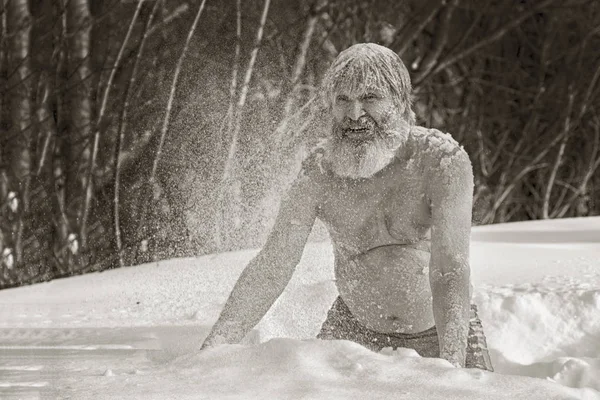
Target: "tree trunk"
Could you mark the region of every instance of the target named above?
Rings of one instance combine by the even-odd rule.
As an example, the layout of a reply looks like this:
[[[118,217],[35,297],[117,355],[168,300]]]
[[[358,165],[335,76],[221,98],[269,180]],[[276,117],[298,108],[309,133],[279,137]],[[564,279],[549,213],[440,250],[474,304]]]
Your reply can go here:
[[[66,110],[69,110],[70,104],[66,95],[68,77],[67,32],[67,13],[64,0],[54,2],[53,10],[56,23],[53,30],[53,46],[56,50],[55,55],[56,59],[51,60],[55,64],[53,81],[54,83],[56,107],[55,113],[56,134],[50,154],[52,161],[48,167],[52,170],[49,172],[50,188],[54,209],[54,228],[57,235],[54,239],[54,253],[56,262],[57,274],[65,275],[70,271],[70,266],[66,256],[67,238],[70,230],[66,204],[66,190],[65,186],[66,174],[66,147],[68,142],[67,129],[69,118]]]
[[[11,235],[11,249],[5,248],[4,253],[7,262],[13,262],[19,268],[18,275],[22,276],[26,274],[22,269],[25,217],[29,210],[29,194],[31,182],[32,163],[31,152],[32,128],[32,73],[30,52],[31,48],[31,17],[28,0],[11,0],[6,3],[6,17],[8,42],[7,65],[10,72],[8,80],[11,127],[5,153],[9,170],[8,177],[8,208],[6,217],[10,225]]]
[[[5,118],[6,110],[5,104],[6,78],[6,39],[7,35],[6,18],[6,0],[0,0],[0,133],[7,131],[7,126]],[[5,163],[5,159],[2,146],[0,148],[0,203],[2,206],[2,210],[0,214],[3,220],[6,220],[6,205],[5,201],[7,197],[7,181]],[[4,255],[4,249],[10,246],[9,239],[10,231],[6,223],[0,224],[0,250]],[[3,256],[0,265],[0,278],[4,282],[11,282],[12,269],[12,265],[9,267],[4,260]]]
[[[65,93],[66,103],[69,107],[69,115],[67,128],[68,145],[63,153],[66,158],[65,183],[66,210],[68,222],[66,244],[67,251],[62,255],[71,269],[81,267],[85,262],[79,257],[87,249],[81,248],[81,238],[87,236],[86,228],[83,223],[84,201],[87,188],[89,184],[89,171],[92,167],[91,139],[93,111],[92,96],[91,37],[92,22],[88,0],[70,0],[66,2],[67,32],[68,42],[67,83],[68,89]]]

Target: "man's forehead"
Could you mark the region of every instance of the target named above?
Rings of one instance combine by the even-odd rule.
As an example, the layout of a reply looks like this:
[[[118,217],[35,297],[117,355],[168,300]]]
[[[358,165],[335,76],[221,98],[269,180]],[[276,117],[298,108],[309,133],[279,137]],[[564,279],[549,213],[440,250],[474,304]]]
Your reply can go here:
[[[359,97],[368,94],[374,94],[382,97],[386,97],[391,95],[389,89],[381,85],[369,84],[362,84],[358,83],[353,85],[340,85],[336,91],[336,95],[342,95],[350,97]]]

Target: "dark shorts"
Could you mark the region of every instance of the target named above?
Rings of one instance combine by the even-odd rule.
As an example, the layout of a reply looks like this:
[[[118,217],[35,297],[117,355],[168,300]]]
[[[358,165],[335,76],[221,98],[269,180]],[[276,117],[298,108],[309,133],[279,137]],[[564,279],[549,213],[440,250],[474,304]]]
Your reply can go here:
[[[357,343],[374,351],[380,351],[384,348],[389,347],[395,349],[400,347],[413,349],[423,357],[439,357],[439,344],[437,332],[435,326],[425,331],[412,334],[385,334],[374,331],[361,324],[352,314],[342,299],[338,297],[332,306],[317,338],[327,340],[349,340]],[[466,368],[476,368],[493,371],[481,322],[477,314],[477,309],[476,305],[471,305],[466,362]]]

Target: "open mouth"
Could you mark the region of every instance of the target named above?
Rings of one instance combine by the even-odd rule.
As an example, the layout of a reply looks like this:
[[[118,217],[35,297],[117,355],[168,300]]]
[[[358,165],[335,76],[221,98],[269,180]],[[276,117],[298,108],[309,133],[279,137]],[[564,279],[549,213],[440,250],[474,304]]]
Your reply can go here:
[[[370,129],[365,127],[362,127],[358,128],[350,128],[344,129],[344,136],[345,136],[352,139],[361,139],[370,136]]]

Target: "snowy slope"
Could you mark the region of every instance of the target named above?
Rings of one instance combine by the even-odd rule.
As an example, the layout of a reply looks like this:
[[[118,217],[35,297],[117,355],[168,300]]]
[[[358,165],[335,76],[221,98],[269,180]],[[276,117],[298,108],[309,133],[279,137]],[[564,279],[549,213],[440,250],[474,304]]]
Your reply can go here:
[[[451,399],[600,399],[600,217],[506,224],[473,228],[472,240],[472,276],[475,287],[474,302],[478,304],[497,373],[455,369],[443,360],[423,359],[407,349],[378,355],[347,341],[323,342],[313,339],[337,293],[333,284],[332,250],[328,243],[309,244],[290,285],[243,345],[224,346],[201,352],[196,350],[216,318],[239,273],[257,251],[246,251],[175,260],[71,278],[0,292],[0,398],[68,398],[81,399],[150,398],[162,399],[275,398],[362,399],[366,398]]]

